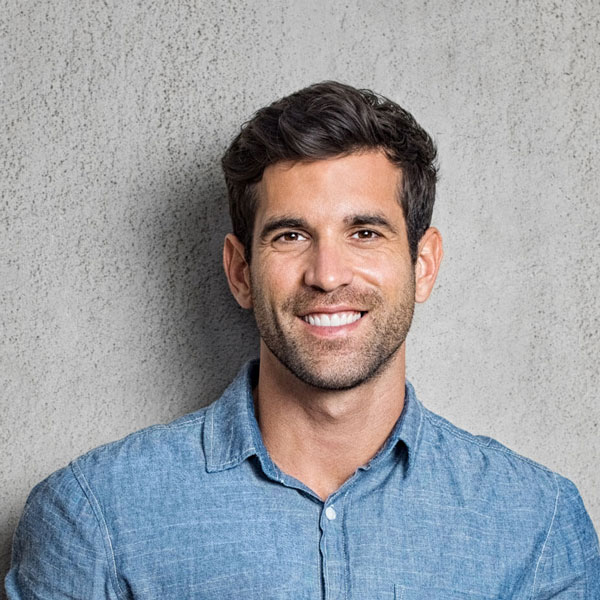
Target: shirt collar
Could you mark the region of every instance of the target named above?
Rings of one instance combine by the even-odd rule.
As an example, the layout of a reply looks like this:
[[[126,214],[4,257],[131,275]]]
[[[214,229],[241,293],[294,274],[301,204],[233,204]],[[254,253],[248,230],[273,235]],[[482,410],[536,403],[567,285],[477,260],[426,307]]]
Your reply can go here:
[[[422,431],[424,409],[417,397],[414,389],[411,383],[406,379],[405,384],[404,406],[402,412],[384,445],[376,455],[367,465],[372,468],[380,462],[392,455],[393,450],[401,444],[406,449],[402,454],[406,459],[405,473],[407,476],[415,462]]]
[[[209,472],[225,470],[236,466],[250,456],[257,453],[256,434],[254,430],[259,431],[254,412],[253,397],[252,390],[257,381],[258,375],[258,359],[246,363],[241,369],[236,377],[218,400],[209,406],[207,410],[203,436],[203,440],[206,459],[206,467]]]
[[[252,455],[257,455],[264,466],[271,462],[268,457],[255,416],[253,395],[252,391],[257,382],[259,361],[255,359],[246,363],[233,381],[218,400],[207,408],[203,437],[207,471],[212,472],[225,470],[236,466]],[[385,444],[375,457],[368,463],[371,467],[390,454],[400,441],[404,444],[408,452],[408,471],[414,464],[423,422],[423,408],[416,396],[413,386],[406,380],[404,408]]]

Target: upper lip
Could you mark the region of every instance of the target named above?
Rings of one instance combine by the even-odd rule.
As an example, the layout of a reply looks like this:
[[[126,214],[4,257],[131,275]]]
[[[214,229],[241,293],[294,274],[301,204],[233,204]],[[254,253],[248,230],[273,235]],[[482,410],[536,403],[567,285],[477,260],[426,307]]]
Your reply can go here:
[[[361,312],[359,313],[367,312],[359,308],[344,306],[325,306],[319,307],[312,308],[299,314],[298,316],[303,317],[312,314],[320,314],[324,313],[329,314],[344,312]]]

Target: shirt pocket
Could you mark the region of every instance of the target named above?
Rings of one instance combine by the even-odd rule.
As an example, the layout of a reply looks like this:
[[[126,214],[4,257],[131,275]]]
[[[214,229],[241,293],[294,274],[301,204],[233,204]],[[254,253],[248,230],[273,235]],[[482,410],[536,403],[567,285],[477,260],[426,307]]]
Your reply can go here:
[[[398,584],[394,584],[394,599],[397,600],[498,600],[495,598],[478,593],[438,587],[434,588],[429,587],[425,588],[408,587]]]

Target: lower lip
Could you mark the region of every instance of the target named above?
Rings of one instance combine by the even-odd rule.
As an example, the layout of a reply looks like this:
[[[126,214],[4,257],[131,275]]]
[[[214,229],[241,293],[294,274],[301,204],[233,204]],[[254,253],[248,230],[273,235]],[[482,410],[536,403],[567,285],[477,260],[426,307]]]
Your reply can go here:
[[[309,332],[317,336],[331,338],[346,335],[354,330],[359,326],[366,316],[367,312],[357,320],[349,324],[337,326],[321,326],[311,325],[310,323],[299,317],[300,321],[307,327]]]

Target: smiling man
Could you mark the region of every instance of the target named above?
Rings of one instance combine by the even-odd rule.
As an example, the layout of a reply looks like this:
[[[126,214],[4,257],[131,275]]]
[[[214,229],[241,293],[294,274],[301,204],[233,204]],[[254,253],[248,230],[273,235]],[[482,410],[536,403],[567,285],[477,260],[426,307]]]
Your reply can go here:
[[[295,477],[324,500],[336,491],[361,465],[367,464],[388,437],[403,409],[405,340],[411,322],[415,300],[424,301],[430,293],[442,255],[441,239],[438,231],[430,227],[420,240],[416,264],[412,262],[402,205],[397,201],[402,185],[402,174],[381,149],[369,146],[344,155],[316,160],[280,161],[267,167],[255,190],[258,197],[252,237],[251,260],[247,260],[246,248],[233,233],[226,237],[224,256],[225,267],[233,294],[243,308],[253,308],[261,338],[261,361],[255,396],[261,433],[270,456],[284,472]],[[432,146],[423,145],[433,157]]]
[[[430,225],[435,195],[435,148],[428,134],[400,106],[371,92],[328,81],[306,88],[258,111],[242,129],[223,157],[233,228],[224,243],[224,266],[232,293],[241,307],[253,310],[261,337],[260,358],[247,364],[218,401],[171,424],[150,428],[88,453],[34,488],[15,536],[12,567],[6,581],[9,599],[336,599],[369,600],[600,599],[600,560],[597,537],[574,484],[490,439],[473,436],[427,410],[405,378],[405,342],[416,302],[425,302],[432,290],[442,258],[441,234]]]

